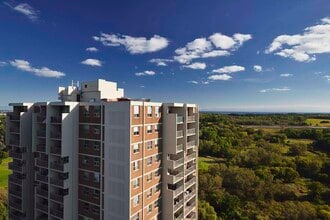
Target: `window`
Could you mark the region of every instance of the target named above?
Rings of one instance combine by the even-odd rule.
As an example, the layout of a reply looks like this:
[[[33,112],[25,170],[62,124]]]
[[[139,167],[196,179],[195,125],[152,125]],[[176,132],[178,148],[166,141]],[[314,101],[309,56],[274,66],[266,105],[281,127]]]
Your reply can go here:
[[[84,202],[83,204],[83,208],[85,211],[89,211],[89,204]]]
[[[99,208],[97,206],[93,206],[92,210],[94,214],[99,214]]]
[[[100,167],[98,166],[100,166],[100,162],[99,158],[94,158],[94,166]]]
[[[83,192],[85,195],[89,195],[89,189],[85,187],[83,188]]]
[[[147,144],[147,149],[150,150],[152,149],[152,141],[148,141]]]
[[[100,129],[96,128],[94,128],[94,134],[100,134]]]
[[[147,127],[147,132],[148,134],[152,133],[152,127],[153,126],[149,125]]]
[[[93,196],[95,197],[99,197],[99,190],[94,189],[93,192]]]
[[[134,170],[139,170],[139,161],[134,161],[133,164],[133,170],[136,171]]]
[[[155,109],[155,115],[156,117],[160,117],[160,107],[156,106]]]
[[[158,208],[159,206],[159,200],[156,200],[154,203],[154,208]]]
[[[138,212],[135,216],[134,214],[133,220],[139,220],[139,214]]]
[[[148,204],[147,211],[149,214],[152,210],[152,204],[150,204],[149,206]]]
[[[156,147],[157,149],[159,145],[158,140],[157,138],[154,142],[155,149]]]
[[[161,184],[159,184],[155,186],[155,192],[159,192],[161,188]]]
[[[147,176],[147,182],[151,181],[152,179],[152,173],[149,173]]]
[[[86,117],[86,118],[90,116],[89,111],[85,110],[84,113],[84,117]]]
[[[135,143],[137,144],[133,144],[133,153],[139,153],[140,149],[139,148],[139,144]]]
[[[100,118],[98,117],[100,117],[100,113],[101,109],[100,106],[94,106],[94,117]]]
[[[100,174],[98,173],[94,173],[94,182],[99,183],[100,181]]]
[[[160,175],[160,170],[156,170],[158,171],[155,171],[155,177],[159,177]]]
[[[152,189],[149,189],[147,193],[147,198],[150,198],[152,195]]]
[[[139,187],[139,178],[135,179],[133,181],[133,187],[135,188]]]
[[[83,172],[83,179],[87,181],[89,180],[89,173],[87,172]]]
[[[82,162],[84,165],[88,164],[88,157],[83,157]]]
[[[152,106],[148,106],[147,109],[147,115],[148,117],[152,117]]]
[[[159,132],[160,127],[161,126],[157,124],[156,126],[155,124],[155,132]]]
[[[136,196],[133,198],[133,202],[134,206],[138,205],[139,204],[139,200],[140,200],[139,196],[140,195]]]
[[[133,134],[135,135],[139,135],[139,127],[133,127]]]
[[[94,150],[99,150],[100,145],[98,143],[94,143],[93,148],[94,146]]]
[[[84,147],[87,148],[88,148],[88,141],[85,140],[84,143]]]
[[[139,106],[134,106],[133,109],[134,114],[133,112],[134,116],[134,117],[138,118],[139,116]]]
[[[147,165],[151,165],[152,163],[152,157],[148,157],[150,158],[147,158]]]

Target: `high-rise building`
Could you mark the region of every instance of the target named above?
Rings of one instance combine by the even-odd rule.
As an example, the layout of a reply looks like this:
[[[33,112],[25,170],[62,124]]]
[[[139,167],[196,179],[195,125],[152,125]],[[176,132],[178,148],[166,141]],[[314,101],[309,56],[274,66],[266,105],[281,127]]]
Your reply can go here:
[[[59,87],[59,102],[12,103],[13,109],[6,117],[7,128],[6,139],[10,156],[14,159],[8,166],[13,172],[9,178],[9,219],[52,219],[87,219],[122,220],[162,219],[166,220],[179,219],[197,219],[198,183],[197,177],[198,117],[198,106],[194,104],[170,103],[159,103],[144,99],[134,99],[124,98],[124,90],[118,88],[116,83],[103,80],[85,82],[77,86]]]

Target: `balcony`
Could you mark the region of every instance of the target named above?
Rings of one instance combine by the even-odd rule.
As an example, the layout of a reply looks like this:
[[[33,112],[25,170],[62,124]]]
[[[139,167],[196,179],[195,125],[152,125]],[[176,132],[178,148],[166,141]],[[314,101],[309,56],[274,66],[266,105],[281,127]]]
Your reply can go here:
[[[60,116],[52,116],[51,119],[51,123],[56,124],[60,124],[62,121],[62,117]]]
[[[56,177],[51,177],[50,179],[50,183],[57,186],[62,187],[64,187],[65,182],[68,178],[67,173],[63,174],[65,175],[61,175]]]
[[[187,121],[189,123],[195,122],[196,121],[195,116],[188,116]]]
[[[22,173],[23,171],[23,163],[11,162],[8,164],[9,169],[13,170],[14,171]]]
[[[196,165],[194,162],[194,164],[190,166],[190,167],[185,170],[185,174],[187,175],[196,170]]]
[[[22,160],[23,156],[23,153],[21,152],[14,152],[13,150],[9,150],[9,156],[15,159],[17,159]]]
[[[183,211],[180,215],[176,216],[175,215],[175,220],[183,220]]]
[[[36,193],[39,195],[47,198],[48,196],[48,190],[46,189],[40,188],[40,187],[36,189]]]
[[[9,182],[14,183],[20,185],[22,184],[22,178],[20,178],[16,176],[15,177],[12,173],[9,177]]]
[[[52,132],[50,136],[52,139],[61,139],[61,133],[59,132]]]
[[[196,202],[195,201],[189,205],[186,205],[185,209],[185,213],[189,214],[191,210],[194,210],[192,209],[196,208]]]
[[[20,133],[20,127],[16,126],[12,127],[9,128],[11,129],[9,129],[11,133]]]
[[[196,158],[196,153],[195,152],[188,155],[185,156],[185,162],[192,160]]]
[[[183,136],[183,130],[180,130],[176,132],[177,139],[178,138],[184,137]]]
[[[9,185],[9,191],[8,189],[10,195],[11,194],[16,196],[19,197],[23,196],[22,195],[22,190],[18,188],[12,187],[14,186]]]
[[[174,196],[176,196],[182,193],[183,191],[183,185],[182,185],[177,188],[178,189],[173,190]]]
[[[19,147],[20,143],[20,141],[16,139],[12,140],[11,138],[10,143],[11,146],[15,146]]]
[[[47,169],[48,165],[48,160],[38,159],[36,159],[36,165],[42,167],[46,167]]]
[[[181,201],[175,202],[173,210],[175,212],[180,208],[183,206],[183,198]]]
[[[20,119],[20,114],[19,116],[16,112],[16,114],[14,113],[10,113],[8,114],[10,121],[19,121]]]
[[[185,201],[188,201],[196,195],[196,192],[194,191],[190,192],[190,193],[186,191],[185,194]]]
[[[41,214],[36,217],[36,220],[42,220],[49,219],[47,214],[41,213],[43,214]]]
[[[46,152],[46,148],[45,144],[39,144],[36,146],[36,150],[40,152],[44,152],[42,153]]]
[[[46,116],[44,115],[39,115],[38,117],[37,115],[36,121],[37,119],[37,123],[45,123],[46,119]]]
[[[47,183],[48,183],[48,176],[46,175],[40,174],[36,174],[36,180],[41,181]]]
[[[194,128],[190,128],[192,129],[187,129],[187,134],[188,136],[193,135],[197,134],[196,133],[196,129]]]
[[[64,198],[63,197],[64,195],[57,194],[55,193],[51,193],[50,196],[51,199],[58,202],[63,203]]]
[[[178,146],[177,144],[176,151],[177,152],[183,151],[183,144],[179,144]]]
[[[57,170],[58,171],[62,171],[63,172],[65,167],[65,163],[61,162],[51,162],[51,166],[50,164],[51,169]]]
[[[12,199],[12,197],[9,197],[9,206],[19,210],[22,210],[22,203],[17,200]]]
[[[50,150],[50,153],[54,154],[61,155],[61,146],[52,146]]]
[[[52,207],[50,210],[50,214],[54,216],[59,218],[63,218],[63,208],[57,207]]]
[[[42,130],[38,130],[40,131],[37,131],[37,137],[40,138],[45,138],[46,136],[46,131]]]
[[[184,120],[183,116],[177,116],[177,124],[183,123],[184,121]]]
[[[195,146],[196,146],[196,141],[194,140],[192,141],[187,142],[187,149],[189,149]]]
[[[196,177],[195,176],[189,180],[185,182],[185,187],[188,188],[192,185],[196,183]]]
[[[39,202],[36,203],[36,208],[42,211],[47,213],[48,211],[48,205],[42,204]]]
[[[183,178],[183,172],[180,172],[176,174],[171,175],[173,174],[170,174],[170,175],[172,182],[172,183],[176,183],[178,181]]]
[[[173,161],[173,169],[174,169],[182,165],[183,165],[184,161],[184,159],[182,158],[179,158],[171,160]]]

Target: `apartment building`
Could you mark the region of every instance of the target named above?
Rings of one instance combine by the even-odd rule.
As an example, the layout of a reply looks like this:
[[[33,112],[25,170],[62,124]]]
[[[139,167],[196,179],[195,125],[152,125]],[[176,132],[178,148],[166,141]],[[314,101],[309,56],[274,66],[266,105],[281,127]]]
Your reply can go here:
[[[13,172],[9,178],[9,211],[10,219],[89,219],[112,219],[116,220],[129,219],[135,220],[150,219],[197,219],[198,176],[197,172],[198,122],[198,106],[194,104],[152,102],[145,99],[130,99],[124,97],[124,90],[117,87],[116,83],[103,80],[98,80],[91,82],[84,82],[77,86],[60,87],[58,91],[60,102],[12,103],[13,109],[6,117],[7,127],[6,140],[13,162],[8,165]]]

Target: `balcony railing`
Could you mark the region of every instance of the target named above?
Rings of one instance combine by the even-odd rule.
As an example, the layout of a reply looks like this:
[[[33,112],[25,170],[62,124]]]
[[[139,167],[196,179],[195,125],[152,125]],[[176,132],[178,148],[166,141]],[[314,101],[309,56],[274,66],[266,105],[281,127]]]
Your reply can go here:
[[[36,206],[37,209],[42,210],[40,211],[48,212],[48,205],[43,204],[39,203],[37,203]]]
[[[62,163],[56,162],[52,162],[50,166],[51,168],[59,171],[63,171],[64,169],[64,164]]]
[[[176,151],[178,152],[183,150],[183,144],[178,144],[180,145],[177,145]]]
[[[192,129],[187,129],[187,135],[194,135],[196,133],[196,129],[194,128],[190,128]]]
[[[191,153],[193,154],[188,155],[185,157],[185,161],[189,161],[196,158],[196,153]]]
[[[20,128],[18,127],[10,127],[10,129],[9,129],[11,133],[20,133]]]
[[[13,176],[13,174],[9,176],[9,182],[10,182],[21,185],[22,183],[22,179],[18,178],[15,176]]]
[[[185,183],[186,188],[187,188],[194,184],[195,182],[196,184],[196,177],[194,177],[192,178],[186,182]]]
[[[196,192],[194,191],[190,192],[192,193],[185,194],[185,201],[188,201],[196,195]]]
[[[46,132],[44,131],[37,131],[37,137],[45,138],[46,136]]]
[[[59,146],[52,146],[50,150],[51,153],[54,154],[59,154],[60,156],[61,152],[61,147]]]
[[[194,140],[195,141],[191,141],[187,143],[187,148],[190,148],[196,146],[196,141]]]
[[[180,130],[176,132],[177,138],[183,137],[183,130]]]
[[[195,122],[195,116],[188,116],[188,122]]]
[[[175,204],[174,205],[173,211],[175,212],[176,211],[183,206],[183,199],[180,201],[179,201]]]
[[[173,177],[173,181],[174,183],[181,179],[182,177],[183,179],[183,172],[179,172],[178,174],[172,175],[171,176]]]
[[[11,150],[9,152],[9,156],[13,158],[22,160],[23,156],[23,153],[19,152],[15,152]]]
[[[10,140],[10,145],[15,146],[19,146],[20,144],[19,140]]]
[[[44,123],[46,119],[46,116],[42,115],[44,116],[39,115],[41,116],[37,116],[37,123]]]
[[[9,186],[9,194],[12,194],[16,196],[21,197],[22,195],[22,191],[20,189],[16,189]]]
[[[177,116],[177,123],[183,123],[184,119],[183,120],[183,116]]]
[[[16,163],[12,162],[11,161],[8,165],[9,169],[14,170],[12,171],[23,172],[23,164]]]
[[[59,218],[63,218],[63,209],[58,208],[54,207],[53,206],[50,210],[51,215],[52,215]]]
[[[48,160],[36,159],[36,164],[39,166],[44,167],[48,167]]]
[[[48,176],[47,175],[37,174],[36,175],[36,179],[39,181],[48,182]]]
[[[183,220],[183,214],[182,212],[179,216],[175,217],[175,220]]]
[[[64,195],[53,193],[51,193],[50,196],[51,199],[59,202],[63,203],[63,199]]]
[[[46,147],[45,144],[39,144],[36,146],[36,150],[40,152],[45,152],[46,151]]]
[[[177,159],[173,161],[174,168],[175,168],[183,164],[184,160],[183,158],[179,158],[181,159]]]
[[[62,187],[64,187],[64,181],[67,180],[62,178],[56,177],[51,177],[50,179],[50,183],[57,186]]]
[[[176,189],[174,191],[174,196],[176,196],[182,193],[183,191],[183,185],[180,186]]]
[[[58,116],[52,116],[51,119],[51,123],[53,123],[58,124],[62,122],[62,117]]]
[[[61,139],[61,133],[59,132],[52,132],[50,137],[53,139]]]
[[[189,212],[196,207],[196,202],[191,203],[193,204],[187,205],[186,204],[185,210],[186,215],[187,214],[191,213]]]
[[[36,190],[37,194],[43,196],[44,197],[48,197],[48,190],[40,188],[37,188]]]
[[[196,170],[196,164],[195,164],[190,167],[186,169],[185,173],[188,174],[195,170]]]
[[[15,114],[11,113],[10,115],[9,113],[9,119],[12,121],[19,121],[20,119],[20,115]]]
[[[23,209],[22,208],[22,204],[19,202],[13,201],[9,199],[9,206],[13,207],[19,210]]]

